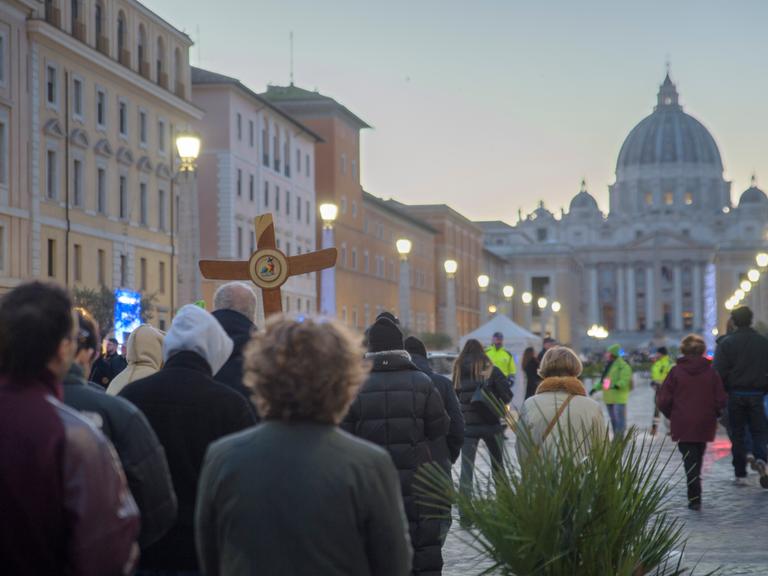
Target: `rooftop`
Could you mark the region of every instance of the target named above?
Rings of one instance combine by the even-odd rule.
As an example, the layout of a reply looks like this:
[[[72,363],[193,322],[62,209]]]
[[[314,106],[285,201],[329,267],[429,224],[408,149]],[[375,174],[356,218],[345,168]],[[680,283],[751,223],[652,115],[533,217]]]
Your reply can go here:
[[[311,104],[315,103],[324,104],[335,108],[350,118],[360,128],[370,128],[372,127],[339,102],[328,96],[323,95],[316,91],[310,91],[291,84],[287,86],[268,85],[266,92],[262,94],[262,97],[278,105],[283,104],[289,105],[296,104]]]
[[[437,230],[425,222],[407,214],[401,206],[405,206],[394,200],[384,200],[363,190],[363,200],[371,203],[395,216],[432,234],[438,234]]]

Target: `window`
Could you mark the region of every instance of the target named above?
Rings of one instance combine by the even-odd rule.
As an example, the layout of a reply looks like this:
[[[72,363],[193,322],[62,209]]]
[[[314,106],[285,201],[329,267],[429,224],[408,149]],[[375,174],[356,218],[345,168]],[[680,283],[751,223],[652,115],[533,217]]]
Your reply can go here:
[[[255,193],[255,182],[254,175],[250,173],[249,178],[249,199],[252,203],[254,201]]]
[[[104,128],[106,125],[106,115],[107,111],[106,109],[107,103],[106,92],[102,89],[97,89],[96,98],[96,115],[97,123],[98,127]]]
[[[290,137],[287,137],[284,143],[284,150],[283,154],[284,160],[284,174],[286,177],[290,177]]]
[[[275,188],[275,211],[278,212],[280,211],[280,189],[277,185]]]
[[[255,237],[255,233],[252,229],[250,232],[250,243],[249,241],[250,254],[253,254],[256,250]]]
[[[299,149],[297,149],[296,152],[296,166],[297,174],[301,174],[301,153]]]
[[[140,185],[139,197],[140,203],[140,225],[147,226],[147,185],[145,182],[141,182]]]
[[[285,210],[287,215],[290,215],[290,210],[291,202],[290,191],[286,189],[285,196]]]
[[[273,155],[273,167],[276,172],[280,172],[280,159],[279,136],[279,129],[276,128],[275,133],[273,136],[273,147],[272,151]]]
[[[47,176],[46,183],[47,199],[56,199],[58,195],[57,162],[56,150],[48,150],[46,160],[46,174]]]
[[[357,252],[356,248],[352,248],[351,251],[351,267],[353,270],[357,270]]]
[[[306,176],[309,177],[310,175],[310,158],[308,152],[305,157],[305,166]]]
[[[140,109],[139,112],[139,126],[140,144],[146,146],[147,142],[147,115],[145,111]]]
[[[158,192],[158,228],[161,232],[166,230],[166,197],[165,190],[161,189]]]
[[[290,242],[286,242],[286,256],[290,256],[291,254],[291,244]]]
[[[124,12],[120,11],[118,15],[117,40],[118,58],[123,64],[127,65],[127,63],[123,62],[123,53],[126,49],[126,35],[127,31],[126,20]]]
[[[236,121],[237,137],[239,141],[242,141],[242,117],[241,113],[237,113],[236,116]]]
[[[346,196],[342,196],[340,200],[340,210],[341,214],[346,214],[347,210],[347,201]]]
[[[119,186],[118,190],[119,194],[119,218],[122,220],[126,220],[128,217],[128,209],[127,186],[127,177],[122,174],[119,178]]]
[[[165,55],[165,51],[164,42],[162,37],[157,37],[156,62],[156,82],[159,84],[164,84],[167,89],[167,79],[163,80]]]
[[[97,212],[101,214],[106,214],[107,210],[106,201],[106,172],[104,168],[97,168]]]
[[[674,201],[674,196],[673,192],[666,192],[664,195],[664,200],[666,205],[672,205]]]
[[[254,124],[253,120],[249,120],[249,143],[250,147],[254,147],[255,141]]]
[[[99,39],[104,36],[103,31],[103,7],[100,1],[97,1],[95,6],[94,15],[94,25],[97,42],[98,43]]]
[[[301,199],[297,196],[296,203],[297,221],[301,222],[301,214],[302,204]]]
[[[103,286],[107,283],[105,282],[106,256],[105,251],[101,249],[97,249],[97,281],[100,286]]]
[[[340,166],[341,174],[344,175],[346,174],[346,165],[347,161],[346,154],[342,152],[340,160]]]
[[[83,112],[83,84],[82,80],[78,78],[73,78],[73,115],[76,117],[82,118]]]
[[[0,34],[0,84],[5,84],[5,53],[6,37],[4,34]]]
[[[121,136],[127,137],[128,133],[127,116],[127,103],[121,100],[119,103],[119,131]]]
[[[540,242],[545,242],[547,239],[548,234],[548,230],[545,228],[538,228],[536,232],[537,234],[537,240]]]
[[[166,149],[165,130],[165,120],[158,120],[157,126],[158,134],[158,148],[161,153],[165,153]]]
[[[140,260],[140,291],[147,291],[147,262],[146,258],[141,257]]]
[[[356,218],[357,214],[357,205],[355,201],[353,199],[352,204],[352,217],[355,218]]]
[[[242,171],[241,169],[237,169],[237,196],[240,197],[242,196]]]
[[[693,194],[690,192],[686,192],[685,195],[684,199],[685,205],[692,205],[693,203]]]
[[[342,267],[346,267],[346,262],[347,258],[346,257],[347,253],[346,244],[342,242],[339,255],[339,263]]]
[[[73,159],[73,202],[74,206],[81,207],[83,206],[83,162],[79,159]]]
[[[8,154],[7,133],[6,124],[4,120],[0,118],[0,185],[7,185],[8,181]]]
[[[119,258],[119,275],[120,283],[121,287],[125,287],[127,284],[127,257],[122,253]]]
[[[354,328],[358,328],[358,312],[356,308],[353,308],[352,311],[352,317],[351,315],[352,321],[352,325]]]
[[[269,166],[269,139],[267,126],[262,129],[262,162],[264,166]]]
[[[53,278],[56,276],[56,240],[49,238],[47,241],[47,273],[48,277]]]
[[[269,207],[269,182],[265,181],[264,186],[264,205],[265,207]]]
[[[647,192],[644,197],[645,203],[647,206],[651,206],[653,203],[653,195],[651,192]]]
[[[138,33],[137,51],[139,66],[139,72],[143,75],[148,75],[148,73],[145,74],[144,69],[146,63],[148,69],[148,64],[146,56],[147,47],[146,36],[146,30],[143,24],[140,23]]]
[[[238,258],[243,259],[243,230],[241,226],[237,226],[237,254]]]
[[[369,253],[366,249],[366,251],[364,251],[363,260],[363,269],[365,273],[369,273],[370,269],[369,262]]]
[[[310,224],[310,203],[308,199],[305,204],[306,210],[305,212],[306,216],[306,223],[309,224]]]
[[[164,294],[166,289],[166,280],[165,275],[166,277],[165,262],[160,260],[158,269],[159,291],[162,294]]]
[[[357,175],[357,161],[353,159],[351,163],[352,173],[353,178],[355,178]]]
[[[47,103],[53,106],[57,106],[57,70],[53,65],[48,65],[46,72],[47,99]]]
[[[74,244],[73,265],[74,271],[73,269],[74,282],[82,282],[82,246],[79,244]]]

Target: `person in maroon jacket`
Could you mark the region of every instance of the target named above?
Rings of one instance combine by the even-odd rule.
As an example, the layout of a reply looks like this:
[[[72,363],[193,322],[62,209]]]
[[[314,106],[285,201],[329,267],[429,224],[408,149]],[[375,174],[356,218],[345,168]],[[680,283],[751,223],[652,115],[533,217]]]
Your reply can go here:
[[[76,346],[76,325],[69,296],[62,288],[49,284],[35,282],[21,285],[4,296],[0,305],[0,573],[18,576],[46,575],[111,576],[132,574],[138,555],[139,512],[128,490],[123,472],[110,444],[96,428],[62,403],[62,380],[69,370]]]
[[[707,442],[714,440],[717,424],[717,419],[727,403],[727,396],[720,377],[707,358],[703,356],[707,346],[702,337],[691,333],[682,340],[680,349],[683,355],[669,373],[658,394],[657,404],[662,413],[671,420],[671,435],[673,440],[678,442],[678,448],[682,455],[688,482],[688,507],[693,510],[701,510],[701,469]]]

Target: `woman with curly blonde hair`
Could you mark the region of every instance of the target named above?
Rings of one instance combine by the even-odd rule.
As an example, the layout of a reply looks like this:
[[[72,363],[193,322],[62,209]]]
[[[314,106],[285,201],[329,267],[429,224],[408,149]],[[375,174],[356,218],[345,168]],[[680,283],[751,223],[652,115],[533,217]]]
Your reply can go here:
[[[407,575],[411,569],[411,551],[397,473],[387,452],[337,428],[368,372],[358,338],[334,321],[276,316],[268,320],[265,332],[256,334],[245,352],[244,381],[251,388],[263,423],[255,428],[222,440],[209,447],[202,473],[196,511],[196,536],[202,572],[227,576],[243,576],[255,573],[290,575]]]

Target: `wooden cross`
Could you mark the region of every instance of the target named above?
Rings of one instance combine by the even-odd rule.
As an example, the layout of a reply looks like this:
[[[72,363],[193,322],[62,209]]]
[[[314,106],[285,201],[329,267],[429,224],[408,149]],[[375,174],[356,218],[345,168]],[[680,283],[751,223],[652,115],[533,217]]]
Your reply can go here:
[[[282,301],[280,288],[290,277],[329,268],[335,265],[337,257],[337,248],[330,248],[295,256],[287,256],[276,248],[275,230],[272,214],[265,214],[256,217],[254,221],[256,236],[257,248],[248,261],[203,260],[199,262],[200,271],[205,278],[219,280],[250,280],[262,290],[263,305],[265,317],[282,311]]]

